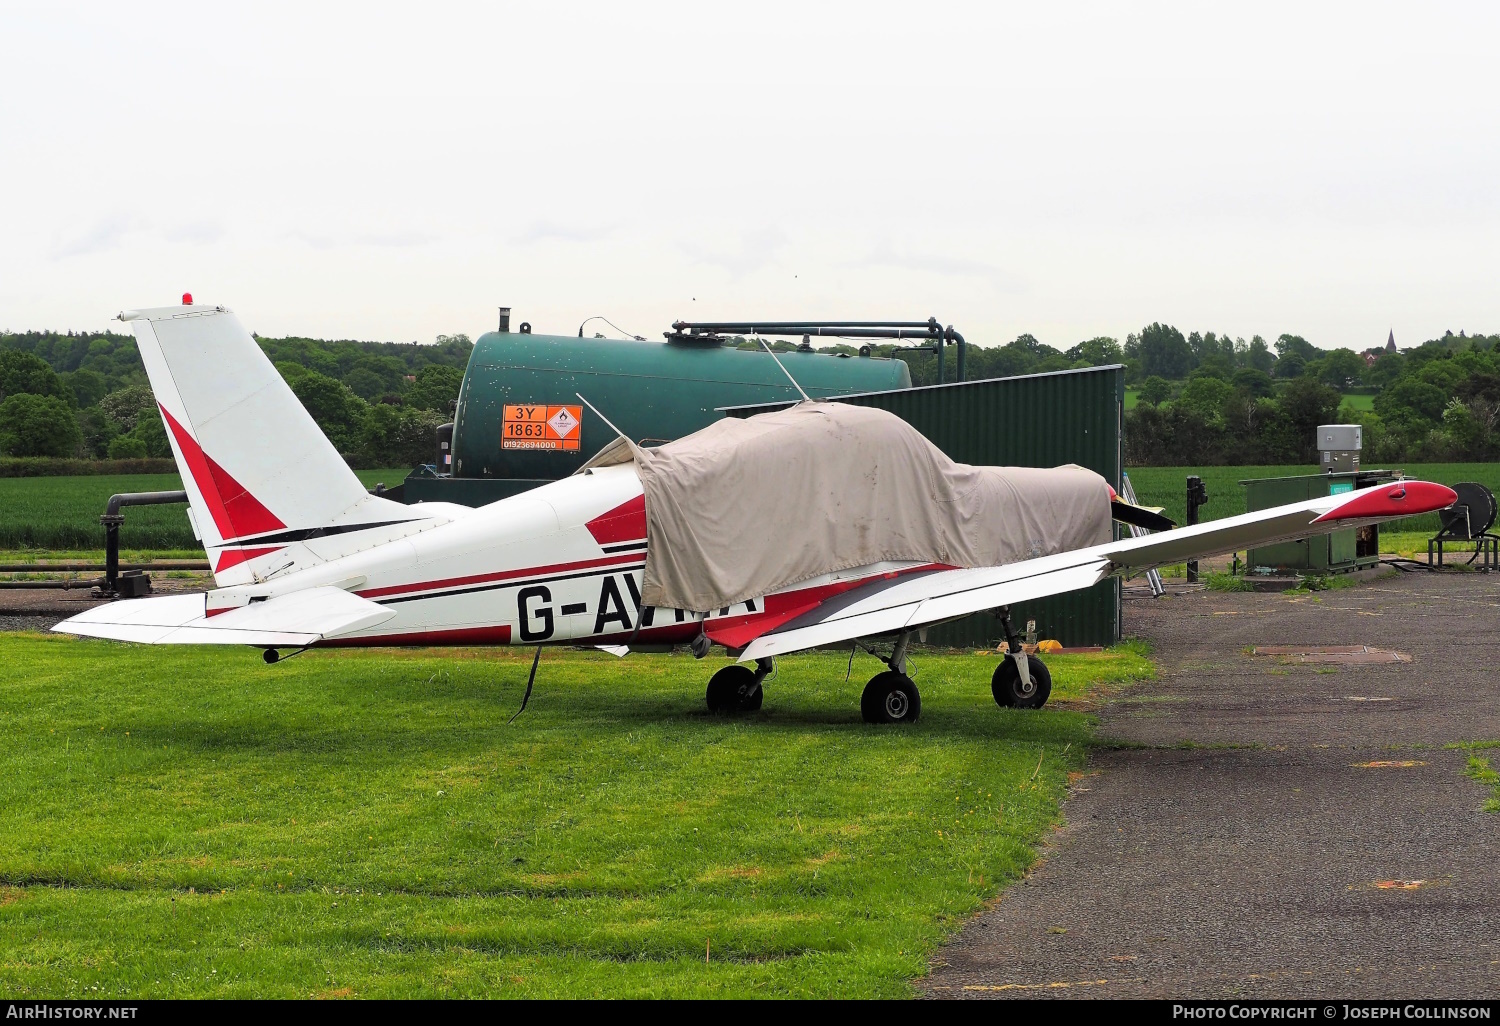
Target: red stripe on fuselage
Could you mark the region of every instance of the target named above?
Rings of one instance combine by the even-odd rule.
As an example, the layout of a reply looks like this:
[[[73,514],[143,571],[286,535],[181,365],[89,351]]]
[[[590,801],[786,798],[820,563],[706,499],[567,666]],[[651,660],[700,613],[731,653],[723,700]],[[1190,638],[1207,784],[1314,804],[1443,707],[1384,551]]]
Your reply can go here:
[[[537,567],[516,569],[465,577],[383,587],[358,591],[357,595],[369,599],[417,591],[453,588],[471,585],[602,566],[616,565],[640,561],[643,553],[633,552],[574,562]]]
[[[407,647],[448,646],[481,644],[506,645],[510,643],[511,629],[509,625],[426,631],[374,636],[363,638],[337,638],[316,642],[314,647]]]
[[[890,579],[917,572],[956,569],[942,564],[930,564],[768,596],[765,611],[718,620],[725,627],[706,631],[713,640],[730,648],[740,648],[763,634],[811,610],[828,599],[874,581]],[[486,627],[464,628],[325,640],[315,643],[317,647],[383,647],[487,644],[510,645],[511,628],[508,624]],[[565,638],[545,643],[554,645],[687,643],[697,636],[704,623],[696,618],[589,637]],[[506,572],[511,577],[571,569],[618,560],[594,560]],[[441,586],[449,582],[401,587],[415,588]]]

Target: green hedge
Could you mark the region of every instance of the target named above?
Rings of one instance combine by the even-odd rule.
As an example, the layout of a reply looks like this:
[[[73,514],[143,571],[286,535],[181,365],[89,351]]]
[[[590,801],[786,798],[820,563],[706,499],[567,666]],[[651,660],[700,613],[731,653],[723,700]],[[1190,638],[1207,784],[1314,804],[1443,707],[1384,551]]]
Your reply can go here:
[[[0,478],[122,475],[143,474],[176,474],[176,467],[173,460],[147,458],[112,460],[64,459],[45,457],[0,457]]]

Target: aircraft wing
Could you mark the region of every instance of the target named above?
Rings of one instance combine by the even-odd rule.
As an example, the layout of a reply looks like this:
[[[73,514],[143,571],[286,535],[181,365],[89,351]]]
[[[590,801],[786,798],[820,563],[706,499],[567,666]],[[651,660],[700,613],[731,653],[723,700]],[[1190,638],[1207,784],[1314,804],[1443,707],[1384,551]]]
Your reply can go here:
[[[300,647],[374,626],[394,616],[395,611],[336,587],[315,587],[208,616],[206,610],[206,597],[203,593],[119,601],[91,608],[54,626],[54,631],[92,637],[152,644],[238,644],[269,647]]]
[[[1120,569],[1140,569],[1373,524],[1444,508],[1456,501],[1456,494],[1446,486],[1416,481],[1401,481],[1082,549],[990,568],[941,570],[898,576],[886,575],[827,600],[786,623],[772,626],[745,644],[739,660],[748,661],[859,638],[914,629],[1001,606],[1087,588]]]
[[[1301,539],[1442,509],[1458,500],[1455,492],[1446,486],[1420,481],[1399,481],[1336,495],[1327,496],[1120,541],[1095,549],[1110,559],[1117,567],[1137,570],[1286,541]]]
[[[989,568],[942,570],[879,580],[842,594],[811,611],[755,639],[744,649],[739,661],[749,661],[853,639],[914,629],[983,610],[1090,587],[1115,569],[1109,559],[1085,549],[1081,551]]]

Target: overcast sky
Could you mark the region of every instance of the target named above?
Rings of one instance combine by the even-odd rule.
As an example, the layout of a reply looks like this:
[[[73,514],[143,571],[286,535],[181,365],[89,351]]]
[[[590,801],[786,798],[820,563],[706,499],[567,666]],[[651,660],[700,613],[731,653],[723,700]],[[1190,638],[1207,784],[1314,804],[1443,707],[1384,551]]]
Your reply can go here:
[[[404,341],[492,329],[500,303],[541,331],[571,333],[593,313],[652,338],[676,319],[937,317],[989,346],[1028,332],[1061,349],[1101,333],[1120,338],[1152,320],[1243,336],[1300,333],[1321,347],[1413,344],[1449,329],[1500,333],[1500,91],[1493,68],[1500,4],[1107,4],[775,3],[443,4],[395,4],[0,4],[0,329],[102,329],[118,309],[172,303],[184,292],[234,308],[255,332]]]

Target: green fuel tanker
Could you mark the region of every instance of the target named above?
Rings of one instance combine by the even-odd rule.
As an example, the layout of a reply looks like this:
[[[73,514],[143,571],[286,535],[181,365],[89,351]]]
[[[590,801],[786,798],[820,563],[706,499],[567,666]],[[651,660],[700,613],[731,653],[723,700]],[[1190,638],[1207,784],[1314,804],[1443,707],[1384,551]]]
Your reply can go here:
[[[523,333],[489,332],[478,338],[465,373],[451,431],[451,449],[441,449],[446,440],[440,432],[437,470],[419,470],[406,479],[406,502],[439,500],[481,505],[571,474],[616,435],[579,395],[638,444],[653,445],[689,434],[719,419],[718,408],[798,399],[797,391],[769,353],[732,346],[733,339],[670,336],[666,343]],[[815,398],[911,387],[906,362],[867,356],[818,354],[806,346],[777,355],[807,394]]]

